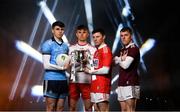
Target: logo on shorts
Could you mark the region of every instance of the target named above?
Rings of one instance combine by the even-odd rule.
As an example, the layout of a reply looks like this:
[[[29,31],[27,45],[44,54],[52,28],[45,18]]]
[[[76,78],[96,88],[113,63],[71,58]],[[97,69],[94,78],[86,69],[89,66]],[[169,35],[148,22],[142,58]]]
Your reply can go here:
[[[131,97],[131,95],[127,95],[129,96],[126,96],[126,98]]]
[[[103,100],[103,98],[99,98],[98,100]]]
[[[47,91],[51,94],[54,93],[50,90],[51,91]]]

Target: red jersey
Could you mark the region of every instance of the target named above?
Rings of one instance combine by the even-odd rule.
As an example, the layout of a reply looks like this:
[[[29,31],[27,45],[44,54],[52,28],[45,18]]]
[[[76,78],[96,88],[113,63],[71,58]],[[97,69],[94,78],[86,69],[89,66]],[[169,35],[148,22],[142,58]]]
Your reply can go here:
[[[91,92],[98,93],[110,93],[111,85],[111,76],[110,72],[111,72],[110,70],[108,74],[96,74],[92,76],[91,91]],[[102,68],[104,66],[111,68],[109,67],[111,67],[112,59],[112,53],[109,47],[105,44],[101,46],[100,46],[96,52],[95,52],[93,61],[94,65],[94,69],[96,70]]]
[[[127,53],[127,56],[129,56],[133,58],[134,58],[134,59],[130,66],[128,67],[130,68],[124,69],[121,67],[120,66],[119,77],[119,84],[117,85],[122,86],[126,86],[130,85],[134,86],[135,85],[139,85],[139,76],[137,72],[138,67],[140,60],[140,54],[139,49],[134,43],[130,43],[129,45],[121,49],[120,53],[123,55],[123,54]]]

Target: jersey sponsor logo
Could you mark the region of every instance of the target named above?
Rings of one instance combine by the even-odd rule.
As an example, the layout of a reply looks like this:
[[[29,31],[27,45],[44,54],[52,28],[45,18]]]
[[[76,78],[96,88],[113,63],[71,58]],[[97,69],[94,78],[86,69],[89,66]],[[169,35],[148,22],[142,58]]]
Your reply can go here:
[[[127,57],[128,51],[129,50],[122,50],[124,51],[120,52],[120,56],[125,56],[126,55]]]
[[[93,62],[94,67],[97,68],[98,68],[99,62],[99,60],[98,59],[94,59]]]

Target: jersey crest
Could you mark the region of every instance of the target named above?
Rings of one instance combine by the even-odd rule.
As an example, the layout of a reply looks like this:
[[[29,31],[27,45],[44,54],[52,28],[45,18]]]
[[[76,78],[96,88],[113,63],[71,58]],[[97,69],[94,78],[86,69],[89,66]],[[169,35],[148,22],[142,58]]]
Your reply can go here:
[[[98,68],[99,62],[99,60],[98,59],[94,59],[93,62],[94,67],[97,68]]]

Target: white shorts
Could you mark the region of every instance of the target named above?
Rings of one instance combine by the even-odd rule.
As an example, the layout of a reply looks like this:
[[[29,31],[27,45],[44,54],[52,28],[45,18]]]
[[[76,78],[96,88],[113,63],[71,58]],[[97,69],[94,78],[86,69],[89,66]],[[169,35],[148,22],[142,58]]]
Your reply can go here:
[[[109,103],[109,97],[110,95],[106,93],[90,93],[91,97],[91,102],[96,103],[103,102],[104,101],[108,101]]]
[[[128,99],[134,98],[139,99],[140,97],[140,86],[119,86],[118,89],[117,93],[118,95],[118,101],[124,101]]]

